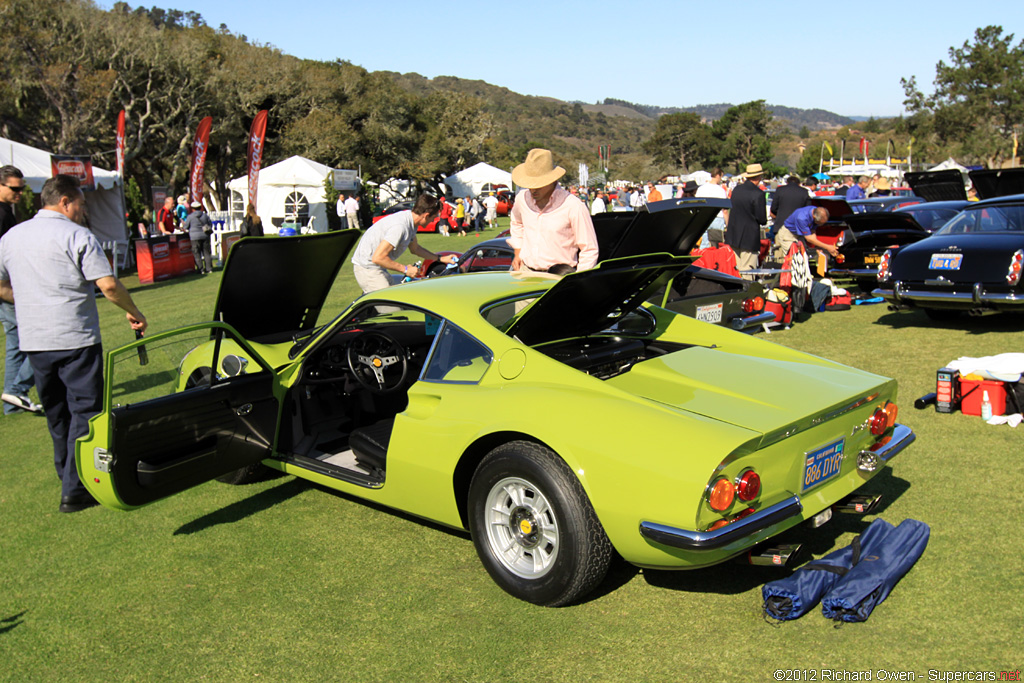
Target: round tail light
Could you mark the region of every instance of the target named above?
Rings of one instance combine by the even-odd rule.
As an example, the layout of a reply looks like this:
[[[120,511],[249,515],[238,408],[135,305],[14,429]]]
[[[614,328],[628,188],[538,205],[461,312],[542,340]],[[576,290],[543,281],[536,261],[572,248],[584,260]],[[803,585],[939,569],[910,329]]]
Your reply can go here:
[[[886,424],[887,428],[894,426],[896,422],[898,414],[898,408],[896,404],[888,401],[883,408],[887,416],[887,420]]]
[[[733,483],[727,479],[723,478],[719,478],[711,487],[708,497],[708,501],[711,508],[716,511],[720,512],[729,508],[733,502],[735,494],[735,487]]]
[[[890,250],[886,250],[882,255],[880,259],[878,270],[877,278],[880,283],[888,280],[890,276],[890,266],[892,254]]]
[[[761,483],[759,475],[754,470],[748,470],[740,476],[736,484],[736,494],[739,499],[746,502],[756,499],[759,494],[761,487]]]
[[[745,299],[742,303],[742,311],[745,313],[751,313],[763,310],[764,306],[764,299],[761,297],[756,297],[749,299]]]
[[[883,434],[886,430],[888,426],[888,416],[884,408],[880,407],[874,411],[868,421],[871,434],[878,436]]]
[[[1022,270],[1022,266],[1024,266],[1024,250],[1018,250],[1012,255],[1006,279],[1009,285],[1014,286],[1020,282]]]

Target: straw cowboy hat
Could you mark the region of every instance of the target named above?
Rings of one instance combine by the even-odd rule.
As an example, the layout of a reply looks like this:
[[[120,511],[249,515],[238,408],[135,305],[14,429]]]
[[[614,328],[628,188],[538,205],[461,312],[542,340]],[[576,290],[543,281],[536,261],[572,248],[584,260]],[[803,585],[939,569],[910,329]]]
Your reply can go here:
[[[763,175],[763,170],[761,164],[750,164],[746,166],[746,171],[741,175],[746,178],[761,176]]]
[[[880,178],[874,183],[876,190],[890,190],[891,186],[890,182],[884,178]]]
[[[565,169],[559,166],[555,166],[552,154],[549,150],[537,148],[530,150],[524,163],[515,167],[512,172],[512,179],[515,184],[528,189],[535,189],[544,187],[556,181],[566,173]]]

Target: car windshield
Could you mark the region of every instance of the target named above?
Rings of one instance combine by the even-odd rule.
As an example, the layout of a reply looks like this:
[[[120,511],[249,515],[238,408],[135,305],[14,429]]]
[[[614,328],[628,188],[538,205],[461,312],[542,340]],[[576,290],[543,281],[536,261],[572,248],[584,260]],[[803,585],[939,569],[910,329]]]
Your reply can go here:
[[[962,212],[946,224],[937,234],[951,235],[982,232],[1017,232],[1024,231],[1024,205],[1003,205],[1001,206],[988,206],[969,209]]]

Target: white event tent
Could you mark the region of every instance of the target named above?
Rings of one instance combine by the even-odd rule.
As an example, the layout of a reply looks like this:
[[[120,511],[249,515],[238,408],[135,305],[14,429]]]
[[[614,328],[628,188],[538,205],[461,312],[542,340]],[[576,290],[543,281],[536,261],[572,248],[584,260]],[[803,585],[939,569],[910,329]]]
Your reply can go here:
[[[278,163],[262,168],[259,173],[256,211],[262,220],[267,234],[287,221],[316,232],[328,231],[327,211],[335,211],[335,206],[327,207],[324,181],[332,174],[333,168],[300,156],[293,156]],[[231,197],[230,205],[232,222],[240,221],[243,217],[248,199],[248,176],[232,179],[228,184]]]
[[[93,166],[93,174],[96,190],[85,193],[88,223],[91,230],[101,242],[126,241],[127,233],[124,207],[119,189],[120,179],[117,173]],[[49,152],[0,137],[0,165],[12,165],[18,168],[24,175],[27,185],[38,195],[45,181],[52,176],[52,166]]]
[[[483,162],[482,162],[458,172],[444,179],[444,183],[451,189],[454,197],[477,196],[486,183],[503,184],[511,188],[512,184],[511,173]]]

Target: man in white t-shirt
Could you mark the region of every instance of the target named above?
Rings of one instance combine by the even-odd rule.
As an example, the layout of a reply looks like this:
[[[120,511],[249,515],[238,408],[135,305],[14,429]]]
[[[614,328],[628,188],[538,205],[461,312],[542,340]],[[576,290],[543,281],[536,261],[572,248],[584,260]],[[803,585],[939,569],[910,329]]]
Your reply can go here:
[[[425,227],[439,214],[439,204],[437,198],[423,193],[418,198],[412,210],[403,211],[392,214],[372,225],[359,240],[351,260],[356,280],[364,293],[380,290],[392,285],[388,270],[399,272],[411,278],[418,277],[421,273],[416,265],[403,265],[396,261],[407,249],[413,253],[424,258],[449,263],[456,257],[451,255],[439,256],[419,245],[416,238],[418,227]]]
[[[345,201],[344,205],[349,229],[360,229],[361,227],[358,215],[359,204],[353,193]]]
[[[486,210],[486,220],[489,227],[493,227],[493,224],[496,219],[496,215],[498,202],[492,191],[483,201],[483,205]]]
[[[346,198],[342,193],[338,198],[336,206],[336,213],[340,221],[340,229],[347,229],[347,219],[345,205]]]
[[[699,187],[696,192],[695,197],[718,198],[723,199],[727,199],[727,193],[722,185],[723,173],[721,169],[716,167],[711,172],[711,177],[709,181]],[[728,210],[722,209],[710,225],[708,229],[724,229],[728,220]],[[707,248],[711,246],[706,231],[701,239],[700,248]]]
[[[605,199],[605,195],[603,191],[598,191],[594,200],[591,205],[591,216],[605,213],[607,209]]]

